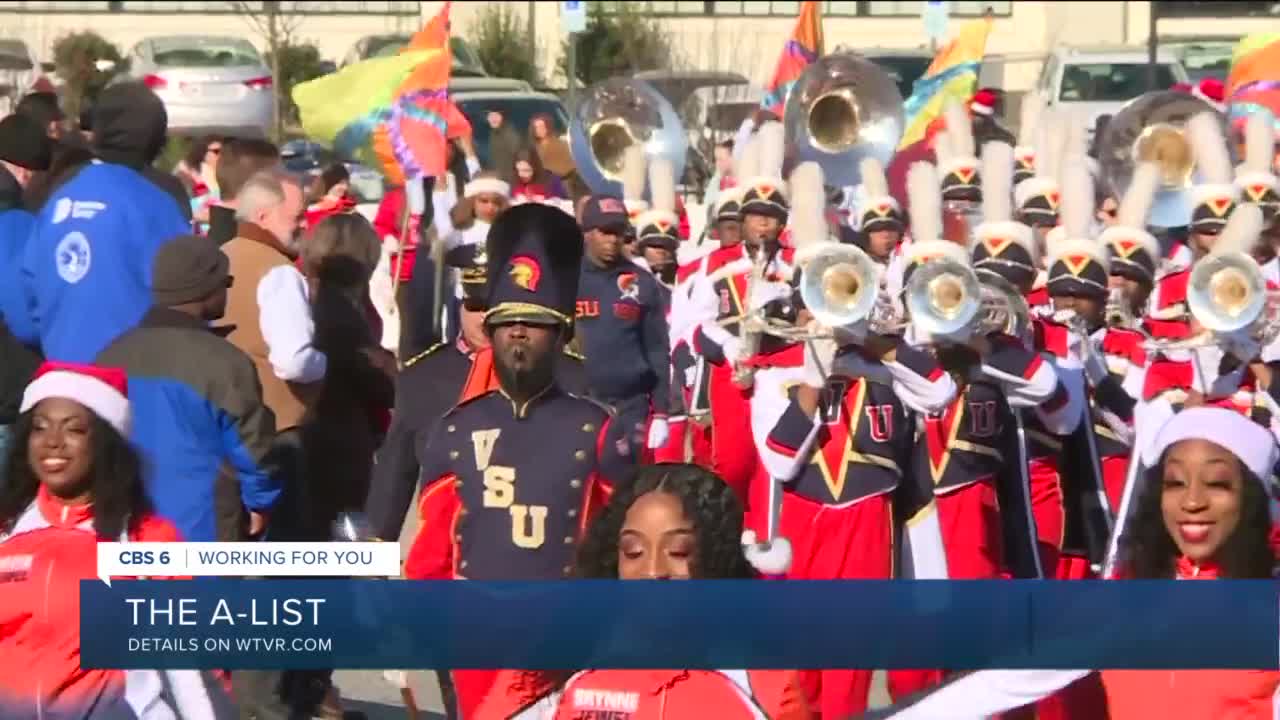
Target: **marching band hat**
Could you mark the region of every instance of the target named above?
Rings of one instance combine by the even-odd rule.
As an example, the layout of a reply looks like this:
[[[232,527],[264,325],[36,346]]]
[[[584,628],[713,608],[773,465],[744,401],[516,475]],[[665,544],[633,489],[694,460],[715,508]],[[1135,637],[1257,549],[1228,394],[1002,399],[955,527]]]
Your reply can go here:
[[[1023,181],[1034,177],[1036,165],[1036,137],[1045,106],[1044,96],[1038,91],[1031,91],[1023,98],[1020,108],[1020,118],[1018,142],[1014,149],[1015,166],[1013,173],[1014,188]]]
[[[990,142],[983,146],[982,183],[983,221],[974,228],[974,244],[972,248],[972,260],[975,271],[996,275],[1017,286],[1033,281],[1038,271],[1039,255],[1031,227],[1012,219],[1011,190],[1014,149],[1004,142]]]
[[[953,102],[943,111],[947,128],[935,138],[935,152],[938,162],[941,195],[944,200],[976,201],[981,199],[979,163],[975,150],[971,119],[963,105]]]
[[[905,229],[905,222],[900,205],[890,193],[884,167],[877,158],[867,157],[860,162],[863,195],[859,201],[858,230],[863,234],[881,230],[889,230],[901,232]]]
[[[1103,230],[1099,237],[1109,254],[1111,274],[1124,277],[1150,285],[1154,283],[1162,256],[1160,244],[1156,237],[1146,230],[1146,221],[1159,183],[1160,167],[1152,161],[1138,164],[1117,210],[1115,223]]]
[[[463,301],[467,309],[473,311],[485,310],[487,282],[487,258],[485,246],[480,244],[466,244],[453,248],[445,253],[445,265],[460,269],[460,283],[463,295]]]
[[[721,190],[714,208],[712,219],[714,223],[725,221],[741,221],[740,211],[741,189],[736,186]]]
[[[1107,251],[1101,243],[1091,237],[1090,231],[1093,202],[1092,177],[1087,166],[1077,158],[1063,172],[1063,224],[1058,239],[1050,239],[1047,284],[1050,295],[1106,297],[1109,284],[1109,260]]]
[[[577,298],[578,283],[584,243],[582,232],[571,216],[557,208],[540,204],[525,204],[508,209],[498,217],[489,232],[486,247],[487,284],[485,321],[487,325],[518,322],[571,326]]]
[[[786,183],[782,176],[784,153],[784,129],[780,122],[766,122],[758,130],[752,142],[758,155],[757,175],[742,178],[740,209],[740,215],[756,214],[774,217],[785,224],[789,211],[789,202]]]
[[[1194,151],[1199,182],[1189,190],[1192,205],[1190,231],[1200,233],[1212,233],[1221,231],[1236,203],[1237,190],[1232,181],[1233,174],[1227,149],[1218,117],[1214,113],[1202,112],[1190,118],[1187,124],[1187,132]]]
[[[904,262],[903,279],[904,287],[917,266],[937,259],[946,259],[962,264],[969,264],[969,252],[964,246],[945,238],[937,167],[927,162],[915,162],[908,168],[907,187],[911,223],[912,243],[902,246]]]
[[[593,195],[587,200],[582,212],[582,231],[598,230],[613,231],[621,234],[629,225],[628,214],[623,201],[617,197],[597,195]]]
[[[1258,109],[1248,116],[1244,124],[1244,162],[1237,168],[1234,183],[1240,194],[1241,201],[1256,204],[1263,210],[1265,224],[1270,225],[1280,214],[1280,182],[1272,169],[1275,153],[1274,116],[1265,109]]]

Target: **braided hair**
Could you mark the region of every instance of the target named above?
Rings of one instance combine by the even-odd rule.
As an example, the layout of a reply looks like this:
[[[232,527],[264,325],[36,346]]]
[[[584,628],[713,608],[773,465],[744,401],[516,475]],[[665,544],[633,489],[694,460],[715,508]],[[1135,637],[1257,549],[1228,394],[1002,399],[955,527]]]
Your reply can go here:
[[[618,579],[618,557],[620,537],[627,513],[637,500],[651,493],[664,493],[679,499],[686,517],[693,525],[696,538],[696,552],[691,565],[691,575],[697,579],[746,579],[757,575],[742,553],[743,507],[735,492],[716,474],[697,465],[681,463],[660,463],[639,467],[630,481],[618,486],[604,510],[592,523],[579,549],[573,577],[585,579]],[[524,702],[531,704],[562,687],[576,672],[571,670],[529,671],[518,674],[513,688]]]

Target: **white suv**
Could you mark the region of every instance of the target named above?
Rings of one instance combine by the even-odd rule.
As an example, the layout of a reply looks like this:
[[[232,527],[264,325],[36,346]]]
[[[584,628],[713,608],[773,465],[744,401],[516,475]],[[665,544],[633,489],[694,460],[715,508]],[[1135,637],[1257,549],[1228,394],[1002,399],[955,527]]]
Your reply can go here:
[[[1051,107],[1058,106],[1070,109],[1086,120],[1090,140],[1098,116],[1115,114],[1125,103],[1148,91],[1148,54],[1146,49],[1131,47],[1076,47],[1057,49],[1046,58],[1037,87]],[[1156,89],[1167,89],[1175,84],[1188,82],[1188,74],[1174,51],[1158,50],[1156,60]]]

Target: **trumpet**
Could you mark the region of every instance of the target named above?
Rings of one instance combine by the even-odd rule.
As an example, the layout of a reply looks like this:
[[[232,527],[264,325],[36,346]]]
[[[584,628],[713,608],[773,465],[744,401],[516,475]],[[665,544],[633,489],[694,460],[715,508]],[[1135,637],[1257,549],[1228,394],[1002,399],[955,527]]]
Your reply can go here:
[[[1280,293],[1268,290],[1260,267],[1252,257],[1242,252],[1225,252],[1208,256],[1195,264],[1188,280],[1187,299],[1188,311],[1205,330],[1193,337],[1171,341],[1149,340],[1143,345],[1149,349],[1160,351],[1191,349],[1212,345],[1221,345],[1242,334],[1250,340],[1264,346],[1274,342],[1280,335]]]
[[[922,332],[932,336],[952,336],[973,325],[981,308],[981,288],[975,272],[965,264],[946,259],[937,259],[925,263],[913,272],[905,290],[905,303],[911,322]]]
[[[990,276],[983,279],[981,287],[981,307],[982,315],[978,325],[980,333],[984,335],[997,332],[1021,338],[1031,329],[1031,310],[1024,297],[1011,283],[999,276]]]

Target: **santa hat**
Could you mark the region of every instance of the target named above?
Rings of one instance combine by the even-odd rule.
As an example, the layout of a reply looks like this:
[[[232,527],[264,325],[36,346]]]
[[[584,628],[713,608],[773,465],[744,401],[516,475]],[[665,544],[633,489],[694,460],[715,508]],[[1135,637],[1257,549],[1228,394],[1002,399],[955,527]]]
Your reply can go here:
[[[1090,235],[1093,204],[1093,183],[1087,167],[1077,157],[1063,172],[1062,224],[1059,231],[1052,233],[1048,239],[1049,254],[1047,284],[1051,295],[1079,295],[1105,297],[1109,287],[1109,258],[1105,247]]]
[[[1257,478],[1266,484],[1272,478],[1280,453],[1275,438],[1268,429],[1237,411],[1220,407],[1201,406],[1186,409],[1173,415],[1156,433],[1154,439],[1142,448],[1143,464],[1147,467],[1157,467],[1165,452],[1177,442],[1194,439],[1209,441],[1231,452]]]
[[[504,198],[510,198],[510,185],[499,178],[491,176],[479,176],[464,185],[464,197],[470,198],[483,194],[491,194],[498,195]]]
[[[983,222],[973,229],[975,242],[972,249],[974,269],[996,275],[1016,285],[1032,280],[1037,272],[1039,260],[1033,232],[1029,226],[1012,220],[1011,189],[1013,170],[1013,148],[1005,142],[988,142],[983,148],[982,184]]]
[[[994,115],[997,102],[997,96],[994,90],[987,88],[983,88],[976,91],[970,102],[969,108],[972,113],[980,115],[989,116]]]
[[[1190,91],[1192,95],[1203,100],[1212,106],[1220,113],[1225,112],[1225,88],[1222,81],[1211,77],[1206,77]]]
[[[34,378],[24,391],[20,411],[25,413],[47,398],[63,398],[75,401],[89,409],[123,435],[128,437],[130,430],[130,406],[127,394],[127,374],[121,369],[46,360],[37,370]]]

